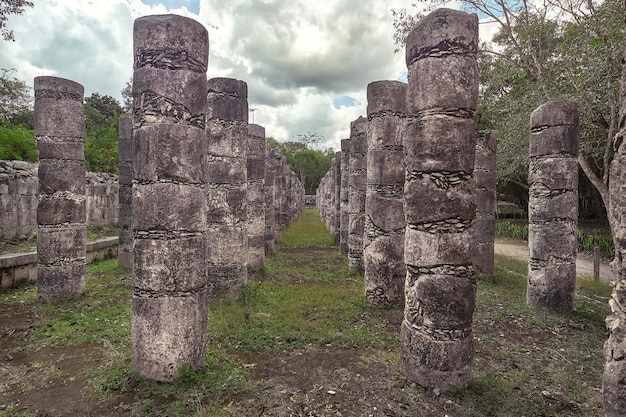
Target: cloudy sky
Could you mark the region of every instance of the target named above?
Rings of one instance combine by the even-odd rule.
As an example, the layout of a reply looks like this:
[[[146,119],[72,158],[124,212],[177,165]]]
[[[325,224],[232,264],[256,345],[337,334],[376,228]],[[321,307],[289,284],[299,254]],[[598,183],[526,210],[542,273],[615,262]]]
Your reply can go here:
[[[84,85],[86,97],[95,92],[122,100],[120,92],[132,74],[132,31],[134,19],[144,15],[171,13],[188,16],[204,24],[209,32],[210,51],[208,77],[233,77],[247,82],[249,94],[250,120],[265,127],[267,135],[282,141],[296,139],[299,134],[315,133],[325,138],[322,147],[332,147],[338,151],[340,139],[348,137],[350,122],[366,112],[366,88],[368,83],[379,80],[406,80],[406,68],[402,53],[394,53],[391,8],[405,8],[416,11],[411,5],[413,0],[83,0],[36,0],[34,8],[26,10],[22,16],[10,16],[8,26],[14,30],[16,42],[0,42],[0,68],[16,68],[15,76],[32,86],[33,78],[42,75],[51,75],[71,79]]]

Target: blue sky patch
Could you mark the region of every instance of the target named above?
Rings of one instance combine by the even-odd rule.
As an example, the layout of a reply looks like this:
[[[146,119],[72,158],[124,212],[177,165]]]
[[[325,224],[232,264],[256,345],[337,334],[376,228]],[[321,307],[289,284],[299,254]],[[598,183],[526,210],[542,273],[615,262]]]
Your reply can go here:
[[[160,3],[166,7],[169,10],[180,8],[184,6],[191,12],[197,14],[199,13],[199,0],[142,0],[143,3],[152,6]]]
[[[357,105],[358,104],[356,100],[352,97],[348,96],[343,96],[339,97],[333,98],[333,106],[337,109],[338,109],[343,106],[348,107],[352,107]]]

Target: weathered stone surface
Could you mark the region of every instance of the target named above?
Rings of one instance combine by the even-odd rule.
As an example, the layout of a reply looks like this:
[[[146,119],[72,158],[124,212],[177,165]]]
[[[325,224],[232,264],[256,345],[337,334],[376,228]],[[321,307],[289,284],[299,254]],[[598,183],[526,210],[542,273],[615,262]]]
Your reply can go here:
[[[407,225],[405,232],[404,259],[407,272],[405,286],[405,314],[401,330],[400,356],[402,369],[409,380],[431,389],[446,390],[453,386],[461,388],[468,385],[471,378],[473,353],[471,325],[475,302],[474,236],[472,226],[476,213],[475,181],[473,177],[476,136],[473,118],[478,98],[478,67],[476,58],[478,41],[478,16],[448,9],[439,9],[424,18],[408,36],[406,54],[409,76],[407,95],[407,118],[404,140],[406,172],[404,213]]]
[[[247,265],[255,269],[260,269],[264,266],[265,252],[265,199],[264,190],[265,168],[265,129],[261,126],[251,123],[248,127],[247,170],[247,222],[248,250]]]
[[[340,203],[340,252],[347,256],[349,250],[348,243],[349,215],[348,205],[349,199],[349,169],[350,147],[351,139],[341,139],[341,146],[342,155],[341,164]]]
[[[478,278],[492,279],[494,270],[494,256],[495,222],[497,206],[496,189],[496,134],[491,131],[482,131],[477,134],[474,174],[476,189],[476,218],[473,225],[475,239],[474,264]]]
[[[70,263],[61,265],[55,264],[38,264],[37,289],[37,296],[42,299],[49,300],[62,300],[67,299],[70,294],[75,296],[84,294],[86,285],[86,262]]]
[[[133,125],[132,117],[127,116],[123,116],[119,118],[118,139],[118,171],[119,193],[119,205],[118,222],[119,230],[118,253],[118,268],[129,269],[133,267],[133,247],[132,224],[132,181],[134,176],[133,161],[134,156]]]
[[[61,152],[73,146],[82,150],[85,127],[82,84],[56,77],[35,77],[35,136],[42,154],[38,170],[38,204],[37,208],[38,240],[37,246],[38,260],[37,293],[39,298],[50,301],[56,301],[75,297],[84,293],[85,286],[86,242],[86,212],[85,189],[86,172],[83,155],[75,151],[66,158]]]
[[[134,296],[132,305],[133,313],[131,324],[132,343],[135,348],[132,351],[132,363],[134,369],[141,370],[141,374],[146,377],[157,380],[170,381],[176,378],[180,369],[183,364],[202,364],[205,360],[206,331],[207,319],[207,291],[203,290],[189,295],[152,297]]]
[[[363,241],[367,176],[366,172],[367,168],[367,118],[360,117],[351,123],[350,152],[348,160],[348,262],[349,268],[360,272],[364,272],[363,257]]]
[[[405,171],[402,137],[406,106],[406,84],[395,81],[377,81],[369,84],[367,89],[368,105],[366,193],[363,245],[365,295],[372,304],[402,304],[404,300],[404,283],[406,273],[403,260],[403,250],[405,221],[403,210],[403,190]]]
[[[275,248],[274,232],[276,219],[275,210],[276,178],[276,162],[277,150],[269,150],[265,149],[265,172],[264,191],[265,213],[265,229],[264,242],[265,254],[268,255],[274,252]]]
[[[163,381],[172,381],[184,365],[198,367],[203,363],[206,342],[207,274],[206,256],[207,250],[206,225],[207,212],[205,159],[207,154],[205,133],[207,105],[206,69],[208,57],[208,33],[202,25],[190,19],[173,15],[144,16],[135,21],[134,44],[135,70],[133,77],[134,155],[132,159],[135,175],[132,194],[134,245],[134,286],[132,328],[132,361],[135,371],[148,378]]]
[[[135,243],[134,254],[135,279],[134,284],[136,292],[159,295],[168,294],[177,295],[202,291],[206,286],[206,260],[207,250],[204,234],[168,240],[162,239],[137,239]]]
[[[196,152],[206,141],[206,135],[202,129],[189,129],[186,125],[176,124],[154,124],[137,130],[133,138],[136,149],[136,164],[135,175],[138,180],[145,181],[154,181],[165,180],[179,183],[202,184],[206,181],[207,170],[206,163],[207,155]]]
[[[527,303],[532,306],[558,312],[572,311],[574,307],[576,269],[578,202],[578,165],[577,161],[578,139],[578,116],[576,103],[572,101],[551,101],[537,108],[531,116],[531,124],[529,178],[529,244],[530,258],[528,270]],[[535,152],[540,148],[550,153]],[[539,141],[539,146],[534,145],[535,141]],[[555,145],[562,145],[561,150]]]
[[[133,228],[136,234],[140,231],[148,232],[152,230],[163,231],[175,231],[180,230],[188,232],[204,232],[206,225],[206,196],[203,188],[196,185],[158,182],[147,184],[139,183],[133,185]]]
[[[61,192],[75,194],[84,198],[85,192],[85,179],[86,171],[84,161],[79,161],[55,159],[40,160],[38,171],[39,183],[38,191],[40,195],[50,195]]]
[[[247,280],[248,242],[247,230],[248,180],[247,174],[248,132],[247,84],[239,80],[228,78],[213,78],[208,81],[207,96],[208,106],[206,131],[208,146],[208,185],[206,189],[206,196],[208,208],[208,254],[207,258],[209,299],[213,299],[236,294]]]
[[[85,125],[83,100],[84,96],[84,89],[82,85],[73,81],[57,77],[44,76],[35,78],[34,82],[35,98],[34,115],[35,135],[38,139],[42,138],[46,143],[55,142],[65,143],[69,141],[83,143]],[[63,155],[57,154],[51,157],[59,160]]]

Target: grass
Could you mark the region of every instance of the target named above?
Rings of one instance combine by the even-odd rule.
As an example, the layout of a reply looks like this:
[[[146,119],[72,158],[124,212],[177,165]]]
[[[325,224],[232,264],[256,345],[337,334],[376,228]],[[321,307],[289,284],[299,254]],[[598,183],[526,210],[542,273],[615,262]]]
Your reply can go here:
[[[31,352],[89,346],[94,356],[87,359],[86,379],[93,405],[117,411],[116,415],[165,416],[340,415],[361,415],[389,407],[396,415],[515,416],[602,416],[599,388],[603,364],[604,323],[611,287],[585,279],[577,282],[576,312],[569,314],[555,314],[529,308],[525,303],[526,263],[497,255],[494,281],[478,283],[476,310],[474,317],[475,351],[473,381],[467,390],[455,389],[435,397],[405,381],[399,369],[399,327],[402,309],[372,307],[364,300],[362,276],[348,271],[346,257],[340,254],[314,209],[307,209],[283,234],[276,253],[267,257],[264,269],[252,273],[239,297],[211,303],[208,313],[208,347],[204,366],[197,370],[184,368],[174,383],[161,383],[145,380],[132,370],[130,351],[130,330],[132,279],[128,271],[118,271],[116,259],[89,264],[87,295],[64,303],[38,303],[33,286],[0,291],[0,310],[24,310],[28,316],[37,318],[32,329],[11,338],[16,350]],[[0,366],[0,387],[18,374],[25,380],[13,391],[22,397],[38,387],[31,379],[39,368],[51,379],[62,378],[49,364],[36,361],[7,376]],[[12,393],[0,388],[0,416],[22,416],[10,401]],[[329,384],[339,393],[331,398],[327,393]],[[324,360],[333,355],[344,355],[326,365]],[[305,379],[311,379],[312,388],[303,388]],[[309,367],[291,369],[299,363]],[[297,363],[299,357],[313,358]]]

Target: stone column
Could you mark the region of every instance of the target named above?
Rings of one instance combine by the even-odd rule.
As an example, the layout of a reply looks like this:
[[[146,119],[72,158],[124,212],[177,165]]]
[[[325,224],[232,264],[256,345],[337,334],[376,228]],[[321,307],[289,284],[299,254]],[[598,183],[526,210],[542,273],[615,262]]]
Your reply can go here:
[[[480,131],[477,135],[474,175],[476,186],[477,207],[474,228],[476,246],[474,257],[474,264],[478,278],[493,279],[494,265],[494,251],[496,204],[496,136],[494,131]]]
[[[265,172],[264,191],[265,213],[265,228],[264,243],[265,255],[269,255],[275,251],[274,231],[275,223],[275,209],[274,205],[275,193],[275,168],[274,166],[276,157],[275,156],[275,150],[269,150],[265,149]]]
[[[208,81],[208,102],[207,125],[208,147],[208,216],[207,235],[209,241],[208,248],[208,286],[210,298],[218,298],[239,293],[241,287],[247,280],[247,242],[246,219],[247,189],[247,157],[248,119],[247,84],[243,81],[229,78],[213,78]]]
[[[351,123],[351,138],[350,148],[348,189],[349,187],[348,204],[349,221],[348,232],[348,263],[349,268],[360,272],[364,271],[363,260],[363,240],[365,216],[365,209],[367,154],[367,118],[360,117]]]
[[[274,239],[275,243],[279,241],[282,231],[282,216],[284,193],[284,189],[283,166],[285,158],[278,150],[276,150],[274,163],[275,177],[275,193],[274,208],[275,216]]]
[[[247,224],[248,246],[248,265],[252,268],[259,270],[264,266],[265,248],[265,196],[264,192],[265,172],[265,129],[261,126],[251,123],[248,128],[247,165]]]
[[[204,132],[207,108],[206,93],[206,75],[208,60],[208,34],[203,25],[191,19],[175,15],[154,15],[135,20],[134,34],[133,114],[134,118],[134,178],[133,183],[134,283],[132,329],[132,361],[135,371],[148,378],[163,381],[172,381],[184,365],[197,367],[204,364],[207,318],[206,263],[206,138]]]
[[[55,77],[44,76],[34,78],[35,103],[34,112],[35,134],[39,156],[37,222],[38,226],[37,253],[38,257],[37,296],[45,301],[57,301],[72,298],[83,294],[85,290],[86,244],[86,207],[85,192],[86,172],[84,158],[84,142],[85,120],[83,100],[84,94],[83,86],[73,81]]]
[[[335,168],[335,174],[333,179],[334,183],[334,193],[335,191],[334,200],[335,205],[334,208],[335,217],[334,222],[334,227],[335,231],[334,235],[336,244],[340,242],[341,220],[341,181],[342,179],[341,175],[342,161],[342,152],[335,152],[336,167]]]
[[[341,142],[342,157],[341,162],[341,175],[340,198],[340,250],[343,255],[348,255],[349,245],[348,246],[349,224],[349,213],[348,209],[349,195],[349,169],[350,147],[351,139],[343,139]]]
[[[407,121],[404,141],[406,170],[404,211],[406,222],[404,258],[407,270],[405,289],[405,313],[401,331],[401,365],[407,378],[425,387],[443,391],[452,386],[466,387],[471,379],[473,352],[472,318],[475,306],[476,278],[472,262],[474,246],[472,228],[476,208],[475,183],[472,175],[474,164],[475,140],[474,114],[478,98],[478,67],[477,63],[478,19],[476,15],[448,9],[438,9],[424,18],[408,36],[406,52],[409,80],[407,95]]]
[[[405,174],[403,139],[403,127],[406,110],[406,84],[395,81],[377,81],[369,84],[367,88],[368,112],[367,138],[367,183],[365,209],[365,225],[363,254],[366,298],[374,305],[382,305],[387,304],[402,305],[404,301],[404,285],[406,270],[403,260],[405,219],[403,209],[403,193]]]
[[[626,115],[626,66],[622,66],[620,101],[620,110],[618,123],[619,129],[613,142],[614,154],[609,173],[609,206],[607,210],[615,247],[615,256],[611,264],[615,280],[612,296],[609,302],[611,313],[606,320],[606,326],[609,332],[609,336],[604,348],[606,362],[604,366],[602,391],[603,395],[604,411],[607,417],[617,417],[626,415],[626,349],[626,285]],[[626,60],[626,49],[623,49],[623,60]],[[626,47],[626,34],[622,45]]]
[[[576,274],[578,200],[578,165],[577,161],[579,136],[577,103],[573,101],[551,101],[537,108],[531,115],[531,123],[529,178],[529,253],[527,296],[528,305],[558,312],[573,312]]]
[[[133,263],[132,207],[132,196],[133,164],[134,149],[132,137],[133,131],[133,121],[131,116],[123,116],[119,118],[118,139],[118,182],[119,186],[118,191],[118,221],[119,231],[118,254],[118,268],[132,269]]]

